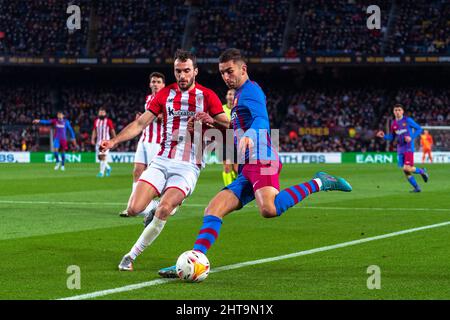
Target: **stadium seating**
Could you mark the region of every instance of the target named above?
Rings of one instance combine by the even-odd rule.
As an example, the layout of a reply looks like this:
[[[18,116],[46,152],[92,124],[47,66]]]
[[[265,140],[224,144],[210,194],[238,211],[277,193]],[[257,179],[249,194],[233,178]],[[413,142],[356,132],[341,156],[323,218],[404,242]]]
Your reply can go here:
[[[375,138],[376,130],[385,129],[392,117],[391,106],[400,101],[405,106],[408,112],[420,125],[442,126],[450,124],[450,93],[446,90],[413,87],[396,90],[385,90],[372,88],[356,89],[347,89],[343,88],[329,89],[305,88],[298,93],[292,92],[288,93],[277,89],[266,89],[269,117],[273,128],[280,128],[280,150],[287,151],[321,152],[326,151],[379,151],[386,150],[386,145],[383,140]],[[106,107],[116,126],[118,132],[134,119],[136,112],[142,111],[146,92],[130,86],[114,87],[63,86],[57,93],[46,87],[29,86],[19,87],[0,87],[0,137],[3,149],[14,150],[22,150],[22,139],[26,140],[27,150],[38,150],[37,128],[30,125],[33,118],[47,118],[53,115],[57,109],[62,109],[71,121],[77,136],[78,143],[82,151],[91,151],[90,138],[93,121],[100,106]],[[134,151],[136,147],[136,139],[119,146],[118,151]],[[56,96],[60,97],[60,101],[54,101]]]
[[[381,10],[382,30],[368,30],[366,26],[366,5],[356,1],[332,0],[308,1],[269,0],[262,2],[246,0],[222,1],[214,0],[194,1],[176,0],[164,1],[160,0],[118,1],[99,0],[95,2],[83,0],[77,2],[82,12],[82,29],[72,33],[67,31],[65,23],[68,16],[65,9],[57,0],[44,0],[39,2],[27,1],[3,1],[0,13],[0,54],[19,56],[58,56],[81,57],[93,56],[108,57],[151,57],[163,60],[172,56],[175,49],[184,46],[193,51],[200,57],[217,57],[225,47],[239,47],[250,57],[293,57],[303,54],[376,54],[450,53],[450,25],[447,18],[450,14],[450,4],[445,0],[398,1],[394,6],[392,1],[384,0],[376,1]]]

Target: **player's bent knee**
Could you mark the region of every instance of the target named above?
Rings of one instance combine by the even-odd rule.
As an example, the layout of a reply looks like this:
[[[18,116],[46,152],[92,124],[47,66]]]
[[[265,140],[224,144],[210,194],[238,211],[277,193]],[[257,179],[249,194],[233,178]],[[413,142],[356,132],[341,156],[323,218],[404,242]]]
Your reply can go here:
[[[158,207],[155,214],[159,218],[165,219],[170,216],[170,214],[175,208],[174,206],[166,202],[161,202],[158,206]]]
[[[267,218],[273,218],[277,216],[276,208],[273,206],[262,206],[260,209],[260,213],[262,217]]]

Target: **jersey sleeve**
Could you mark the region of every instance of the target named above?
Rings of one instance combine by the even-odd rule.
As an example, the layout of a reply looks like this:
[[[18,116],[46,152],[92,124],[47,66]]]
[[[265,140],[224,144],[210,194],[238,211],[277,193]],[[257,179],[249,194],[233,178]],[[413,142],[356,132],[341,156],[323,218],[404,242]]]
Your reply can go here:
[[[393,126],[393,124],[391,124],[390,129],[390,133],[385,134],[384,139],[385,140],[389,141],[393,141],[395,138],[395,132]]]
[[[265,130],[269,131],[270,129],[267,110],[264,97],[257,95],[252,96],[248,95],[244,95],[246,96],[242,96],[239,102],[239,105],[243,105],[247,107],[250,112],[252,117],[252,121],[249,129],[253,130],[247,130],[244,135],[250,138],[254,141],[256,141],[256,134],[259,134],[259,130]]]
[[[69,131],[72,138],[73,141],[75,138],[75,133],[71,125],[69,120],[66,120],[66,126]]]
[[[159,92],[158,92],[154,98],[148,103],[148,110],[147,107],[147,103],[146,106],[146,110],[151,112],[156,116],[158,116],[163,111],[163,107],[164,103],[162,101],[162,93],[165,91],[163,90]]]
[[[206,111],[213,117],[214,117],[219,114],[224,113],[224,110],[221,102],[217,95],[212,91],[208,91],[207,102],[207,109]]]
[[[54,123],[53,119],[51,120],[46,120],[42,119],[38,121],[40,122],[38,123],[45,125],[53,125]]]
[[[97,129],[97,117],[94,121],[93,129]]]
[[[412,131],[411,139],[413,140],[419,136],[422,132],[423,131],[420,125],[419,125],[411,118],[407,118],[407,122],[408,126],[414,129],[413,133]]]
[[[111,130],[112,130],[116,129],[114,127],[114,125],[111,119],[108,119],[108,125]]]

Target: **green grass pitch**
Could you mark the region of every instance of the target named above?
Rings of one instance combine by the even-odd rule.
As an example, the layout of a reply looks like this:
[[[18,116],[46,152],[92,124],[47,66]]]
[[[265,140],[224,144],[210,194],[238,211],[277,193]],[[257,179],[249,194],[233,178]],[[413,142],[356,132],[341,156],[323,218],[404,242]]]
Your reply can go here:
[[[191,248],[201,224],[204,206],[222,186],[220,166],[210,166],[202,172],[195,191],[175,216],[171,218],[160,236],[136,261],[134,272],[118,272],[117,265],[139,236],[143,226],[140,218],[118,218],[118,212],[124,209],[131,187],[131,164],[114,164],[111,178],[96,179],[97,164],[68,164],[65,172],[55,172],[50,164],[1,164],[0,170],[0,244],[2,261],[0,265],[0,299],[57,299],[126,286],[158,279],[157,269],[173,264],[180,253]],[[446,165],[427,165],[431,180],[427,185],[417,176],[423,192],[419,194],[409,194],[410,187],[395,165],[349,165],[285,165],[281,177],[282,188],[310,179],[316,171],[324,170],[347,178],[354,188],[352,193],[331,192],[315,194],[277,219],[262,219],[253,205],[232,214],[225,218],[218,240],[208,254],[212,268],[283,255],[424,226],[450,221],[450,167]],[[450,299],[450,225],[439,227],[292,258],[213,273],[202,284],[192,284],[173,281],[136,290],[106,295],[97,299]],[[67,289],[67,267],[77,265],[81,271],[81,289]],[[377,265],[381,271],[381,289],[367,289],[367,267]]]

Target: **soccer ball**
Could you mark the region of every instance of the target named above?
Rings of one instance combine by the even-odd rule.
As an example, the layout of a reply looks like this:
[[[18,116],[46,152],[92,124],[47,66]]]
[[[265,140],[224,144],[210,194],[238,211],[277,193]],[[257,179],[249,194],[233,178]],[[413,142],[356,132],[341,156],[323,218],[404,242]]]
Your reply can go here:
[[[178,277],[182,280],[189,282],[200,282],[204,281],[207,277],[210,271],[210,264],[208,258],[202,252],[190,250],[181,254],[178,259],[176,263],[176,269]]]

